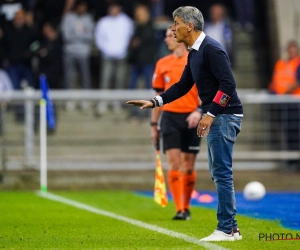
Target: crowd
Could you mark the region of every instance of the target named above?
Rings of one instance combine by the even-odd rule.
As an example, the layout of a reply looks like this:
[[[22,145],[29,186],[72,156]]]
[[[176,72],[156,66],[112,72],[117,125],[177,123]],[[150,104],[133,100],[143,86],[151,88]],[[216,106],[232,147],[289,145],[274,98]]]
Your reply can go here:
[[[0,89],[2,93],[6,89],[21,89],[28,85],[36,89],[39,89],[39,75],[45,74],[51,89],[72,89],[76,88],[89,89],[104,89],[113,88],[122,89],[151,88],[154,69],[157,60],[170,53],[164,42],[164,36],[166,28],[158,29],[154,26],[165,21],[172,22],[172,11],[181,5],[193,5],[202,11],[205,21],[204,32],[219,42],[228,54],[234,67],[234,39],[232,31],[233,19],[236,27],[243,27],[251,31],[255,22],[254,13],[255,6],[253,0],[232,1],[228,0],[205,0],[201,1],[191,0],[60,0],[0,0]],[[105,113],[108,107],[107,102],[101,101],[96,106],[97,115]],[[121,108],[119,102],[113,102],[113,109],[117,111]]]
[[[18,90],[27,85],[39,89],[39,75],[45,74],[51,89],[69,89],[76,88],[89,89],[94,88],[98,89],[119,88],[124,89],[151,88],[153,71],[157,60],[169,53],[163,41],[165,29],[155,29],[155,24],[166,21],[172,22],[172,11],[184,3],[179,0],[174,1],[166,0],[137,0],[133,1],[117,0],[0,0],[0,66],[4,74],[8,76],[11,81],[12,88]],[[224,45],[230,55],[232,48],[232,35],[225,8],[222,4],[217,4],[210,11],[211,22],[207,26],[206,33],[221,38],[220,43]],[[104,113],[107,109],[107,103],[99,102],[97,106],[97,113]],[[116,101],[113,106],[115,110],[119,110],[120,106]],[[200,9],[209,6],[204,0]],[[187,1],[191,4],[197,5],[197,1]],[[97,60],[96,66],[90,64],[95,64],[95,56]]]

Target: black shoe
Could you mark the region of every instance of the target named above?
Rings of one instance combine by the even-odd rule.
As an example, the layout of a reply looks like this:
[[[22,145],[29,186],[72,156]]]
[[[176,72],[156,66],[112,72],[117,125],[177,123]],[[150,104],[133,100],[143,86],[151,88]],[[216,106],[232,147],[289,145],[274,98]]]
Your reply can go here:
[[[178,213],[173,217],[173,220],[190,220],[190,211],[187,209],[186,208],[184,212],[180,211],[176,212]]]
[[[176,215],[171,219],[175,220],[185,220],[185,213],[181,211],[178,211]]]
[[[191,214],[189,209],[184,209],[185,219],[186,220],[190,220],[191,218]]]

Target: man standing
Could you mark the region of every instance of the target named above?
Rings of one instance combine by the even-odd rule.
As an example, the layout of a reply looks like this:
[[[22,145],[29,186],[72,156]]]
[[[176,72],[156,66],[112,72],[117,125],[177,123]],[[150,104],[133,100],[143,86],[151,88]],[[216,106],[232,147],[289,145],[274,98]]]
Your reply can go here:
[[[0,26],[5,29],[7,28],[11,28],[10,26],[12,23],[16,13],[21,10],[28,11],[28,1],[24,0],[1,0],[0,3]]]
[[[31,28],[26,25],[26,13],[24,10],[20,10],[15,13],[14,18],[12,22],[12,26],[8,25],[3,31],[4,60],[3,62],[6,69],[12,81],[14,89],[18,90],[22,88],[21,83],[24,80],[26,80],[29,86],[34,87],[34,81],[32,69],[31,64],[32,55],[30,51],[30,46],[36,39],[36,35],[35,30]]]
[[[125,14],[122,10],[122,6],[116,3],[114,3],[109,6],[108,15],[102,18],[97,22],[94,33],[96,45],[101,53],[101,68],[99,88],[104,89],[108,89],[113,87],[116,89],[122,89],[125,87],[127,68],[126,59],[127,51],[131,37],[132,37],[134,27],[132,19]],[[96,114],[100,115],[106,112],[108,104],[106,101],[101,101],[97,106]],[[115,101],[113,104],[115,111],[119,111],[121,107],[119,102]]]
[[[129,89],[139,89],[139,79],[142,79],[143,87],[141,88],[150,89],[151,87],[152,79],[156,60],[157,58],[157,42],[155,36],[155,31],[153,23],[150,17],[150,11],[147,5],[142,4],[138,4],[134,10],[134,18],[135,24],[134,33],[131,39],[128,49],[127,61],[130,65],[131,69],[129,79]],[[131,120],[134,124],[140,123],[143,119],[146,115],[148,118],[148,113],[144,112],[144,116],[139,110],[133,109],[129,109],[129,116]]]
[[[157,107],[171,102],[186,94],[191,89],[195,82],[198,89],[199,96],[202,101],[202,107],[205,114],[198,124],[197,133],[200,138],[207,134],[208,159],[210,174],[216,186],[218,197],[218,206],[217,217],[218,221],[217,228],[210,236],[201,239],[201,241],[231,241],[243,239],[240,234],[235,216],[236,216],[235,195],[233,182],[232,165],[232,158],[233,148],[237,135],[240,131],[243,112],[242,104],[237,94],[235,81],[231,69],[229,57],[220,44],[213,39],[205,35],[203,31],[204,22],[202,14],[196,7],[184,6],[186,7],[180,7],[173,12],[174,23],[172,29],[174,35],[178,42],[183,42],[189,47],[190,51],[187,64],[179,82],[175,84],[163,93],[148,101],[144,100],[136,100],[128,101],[127,103],[135,106],[139,106],[143,109]]]
[[[194,189],[196,180],[196,172],[194,168],[196,156],[199,151],[200,138],[197,135],[197,126],[202,115],[202,111],[199,100],[196,86],[194,85],[188,94],[173,102],[160,108],[152,109],[151,124],[152,129],[151,134],[154,146],[159,138],[158,121],[161,113],[160,128],[163,140],[163,149],[166,154],[169,168],[168,173],[168,183],[176,208],[177,214],[172,218],[175,220],[190,220],[190,205],[191,195]],[[184,43],[177,43],[171,30],[169,28],[166,33],[165,41],[169,50],[171,50],[173,54],[161,58],[156,64],[152,85],[157,95],[161,93],[170,87],[175,83],[179,81],[181,75],[187,62],[188,51]]]
[[[79,0],[74,7],[74,11],[70,12],[63,18],[61,26],[62,34],[64,45],[63,49],[64,51],[64,63],[65,81],[65,85],[66,89],[74,88],[75,83],[74,74],[77,65],[79,66],[81,82],[80,82],[83,89],[91,89],[91,79],[89,58],[91,49],[91,43],[93,39],[93,35],[94,23],[91,15],[88,11],[88,3],[84,0]]]
[[[220,43],[223,48],[224,48],[232,62],[233,54],[233,36],[229,21],[226,14],[226,9],[224,5],[218,3],[213,5],[210,8],[210,18],[209,22],[206,22],[205,26],[204,31],[207,35],[211,37]]]
[[[136,89],[138,84],[138,79],[141,75],[144,79],[144,87],[150,89],[151,87],[151,83],[157,52],[157,45],[155,37],[155,32],[153,24],[150,17],[150,10],[146,5],[140,4],[136,6],[134,11],[135,27],[133,35],[129,45],[128,52],[127,60],[132,66],[129,82],[129,89]]]

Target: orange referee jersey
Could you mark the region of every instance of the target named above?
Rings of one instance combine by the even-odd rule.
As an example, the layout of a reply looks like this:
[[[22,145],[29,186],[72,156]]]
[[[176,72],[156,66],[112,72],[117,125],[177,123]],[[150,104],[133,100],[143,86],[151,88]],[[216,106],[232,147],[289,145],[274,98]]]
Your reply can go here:
[[[153,89],[161,89],[166,90],[179,81],[182,73],[186,64],[187,64],[187,60],[188,52],[186,54],[179,58],[176,57],[172,54],[164,57],[157,61],[154,73],[152,85]],[[172,102],[162,106],[161,110],[170,112],[181,113],[188,113],[192,112],[196,110],[199,104],[198,91],[195,84],[190,91],[185,95],[178,99]]]

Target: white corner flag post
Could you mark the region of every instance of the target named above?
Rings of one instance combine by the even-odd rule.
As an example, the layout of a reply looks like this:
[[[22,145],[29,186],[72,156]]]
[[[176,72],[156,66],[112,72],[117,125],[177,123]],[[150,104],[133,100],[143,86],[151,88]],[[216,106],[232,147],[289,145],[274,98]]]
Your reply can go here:
[[[47,131],[46,104],[46,100],[43,98],[41,98],[40,103],[40,191],[45,192],[47,192]]]

